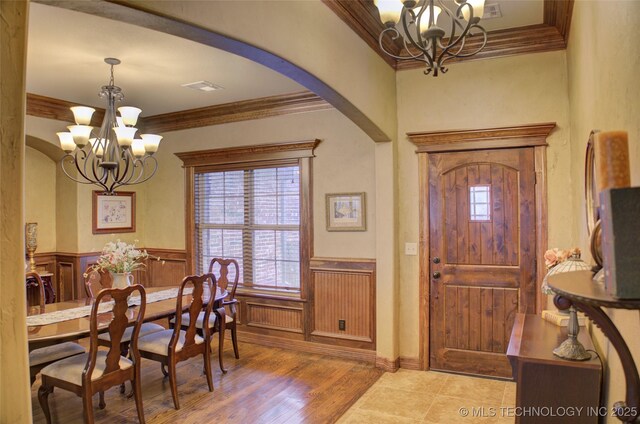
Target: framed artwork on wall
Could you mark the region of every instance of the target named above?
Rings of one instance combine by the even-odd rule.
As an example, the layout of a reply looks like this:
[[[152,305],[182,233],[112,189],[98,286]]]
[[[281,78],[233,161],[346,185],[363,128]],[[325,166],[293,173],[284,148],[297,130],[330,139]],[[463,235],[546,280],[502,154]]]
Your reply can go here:
[[[364,192],[359,193],[340,193],[326,194],[326,223],[327,231],[366,231],[366,197]]]
[[[116,233],[135,232],[135,192],[117,192],[112,195],[106,195],[100,191],[93,191],[93,199],[92,230],[93,234],[105,234]]]

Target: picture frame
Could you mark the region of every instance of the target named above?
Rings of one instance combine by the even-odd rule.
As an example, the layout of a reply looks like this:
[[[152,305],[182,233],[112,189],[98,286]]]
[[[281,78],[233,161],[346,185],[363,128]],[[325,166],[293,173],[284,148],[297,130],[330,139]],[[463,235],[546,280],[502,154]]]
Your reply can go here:
[[[327,231],[366,231],[366,194],[363,192],[355,193],[330,193],[326,194],[326,227]]]
[[[93,191],[92,224],[92,230],[93,234],[105,234],[135,232],[136,224],[135,218],[136,196],[136,192],[117,192],[112,195],[107,195],[100,191]]]

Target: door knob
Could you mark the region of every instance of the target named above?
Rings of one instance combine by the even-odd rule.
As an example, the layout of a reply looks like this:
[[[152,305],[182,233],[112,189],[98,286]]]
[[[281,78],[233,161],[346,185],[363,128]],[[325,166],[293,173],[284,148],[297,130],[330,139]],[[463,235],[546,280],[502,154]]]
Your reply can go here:
[[[441,261],[439,257],[434,257],[433,259],[433,263],[435,264],[439,264]]]
[[[434,271],[432,275],[434,279],[439,279],[441,277],[441,273],[438,271],[435,272]]]

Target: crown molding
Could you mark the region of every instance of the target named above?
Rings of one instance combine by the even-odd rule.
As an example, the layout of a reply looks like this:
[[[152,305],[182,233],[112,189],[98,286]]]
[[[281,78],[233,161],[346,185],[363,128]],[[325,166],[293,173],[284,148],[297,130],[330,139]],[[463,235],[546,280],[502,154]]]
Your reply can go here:
[[[255,162],[296,159],[314,157],[314,150],[321,141],[317,139],[312,140],[248,146],[214,149],[197,151],[179,152],[174,154],[183,162],[185,167],[192,167],[213,165]]]
[[[53,119],[66,122],[74,123],[74,116],[69,107],[78,106],[83,106],[80,104],[71,102],[64,100],[39,95],[31,93],[27,93],[27,97],[26,114],[29,115],[44,118]],[[96,109],[92,117],[91,125],[96,126],[100,126],[104,117],[105,110],[101,108],[94,108]]]
[[[547,145],[546,139],[557,124],[552,122],[550,123],[531,124],[517,126],[467,130],[451,130],[428,132],[419,132],[407,133],[408,140],[417,146],[416,153],[429,153],[466,150],[517,147],[542,146]]]
[[[144,118],[145,131],[153,133],[159,133],[249,120],[313,111],[332,109],[331,105],[315,94],[309,91],[266,97],[199,108],[152,116]]]
[[[139,128],[150,133],[160,133],[185,129],[243,121],[304,112],[332,109],[331,105],[315,94],[309,91],[301,92],[242,101],[145,117],[139,119]],[[59,99],[27,93],[27,115],[73,123],[75,118],[69,108],[80,104]],[[105,110],[97,108],[91,122],[93,126],[100,126],[104,117]]]
[[[574,2],[574,0],[544,0],[543,24],[493,31],[488,33],[487,44],[481,53],[465,58],[455,58],[448,61],[450,63],[516,55],[561,50],[566,48]],[[377,9],[371,0],[321,0],[392,67],[399,70],[413,69],[426,67],[423,62],[412,60],[395,60],[383,52],[379,46],[378,37],[384,26],[380,21]],[[467,39],[463,52],[475,51],[482,41],[479,37]],[[385,44],[385,48],[396,55],[400,53],[401,47],[401,42],[397,39],[395,43],[389,42]]]

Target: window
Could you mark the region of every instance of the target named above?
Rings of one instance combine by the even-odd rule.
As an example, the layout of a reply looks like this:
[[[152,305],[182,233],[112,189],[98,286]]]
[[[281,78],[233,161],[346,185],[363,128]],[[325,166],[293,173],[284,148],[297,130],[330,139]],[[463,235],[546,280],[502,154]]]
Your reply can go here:
[[[299,290],[300,286],[300,170],[298,165],[197,173],[194,180],[195,196],[196,259],[198,272],[207,272],[211,258],[218,257],[237,259],[240,267],[240,283],[256,287],[276,289]]]
[[[491,219],[490,207],[491,203],[491,185],[475,185],[469,187],[470,197],[469,208],[471,221],[490,221]]]
[[[178,153],[178,157],[183,161],[186,172],[187,206],[187,258],[190,272],[197,273],[207,272],[211,259],[217,257],[237,259],[240,270],[240,288],[276,294],[290,293],[304,298],[308,279],[312,237],[311,212],[311,158],[319,140],[312,141]]]

